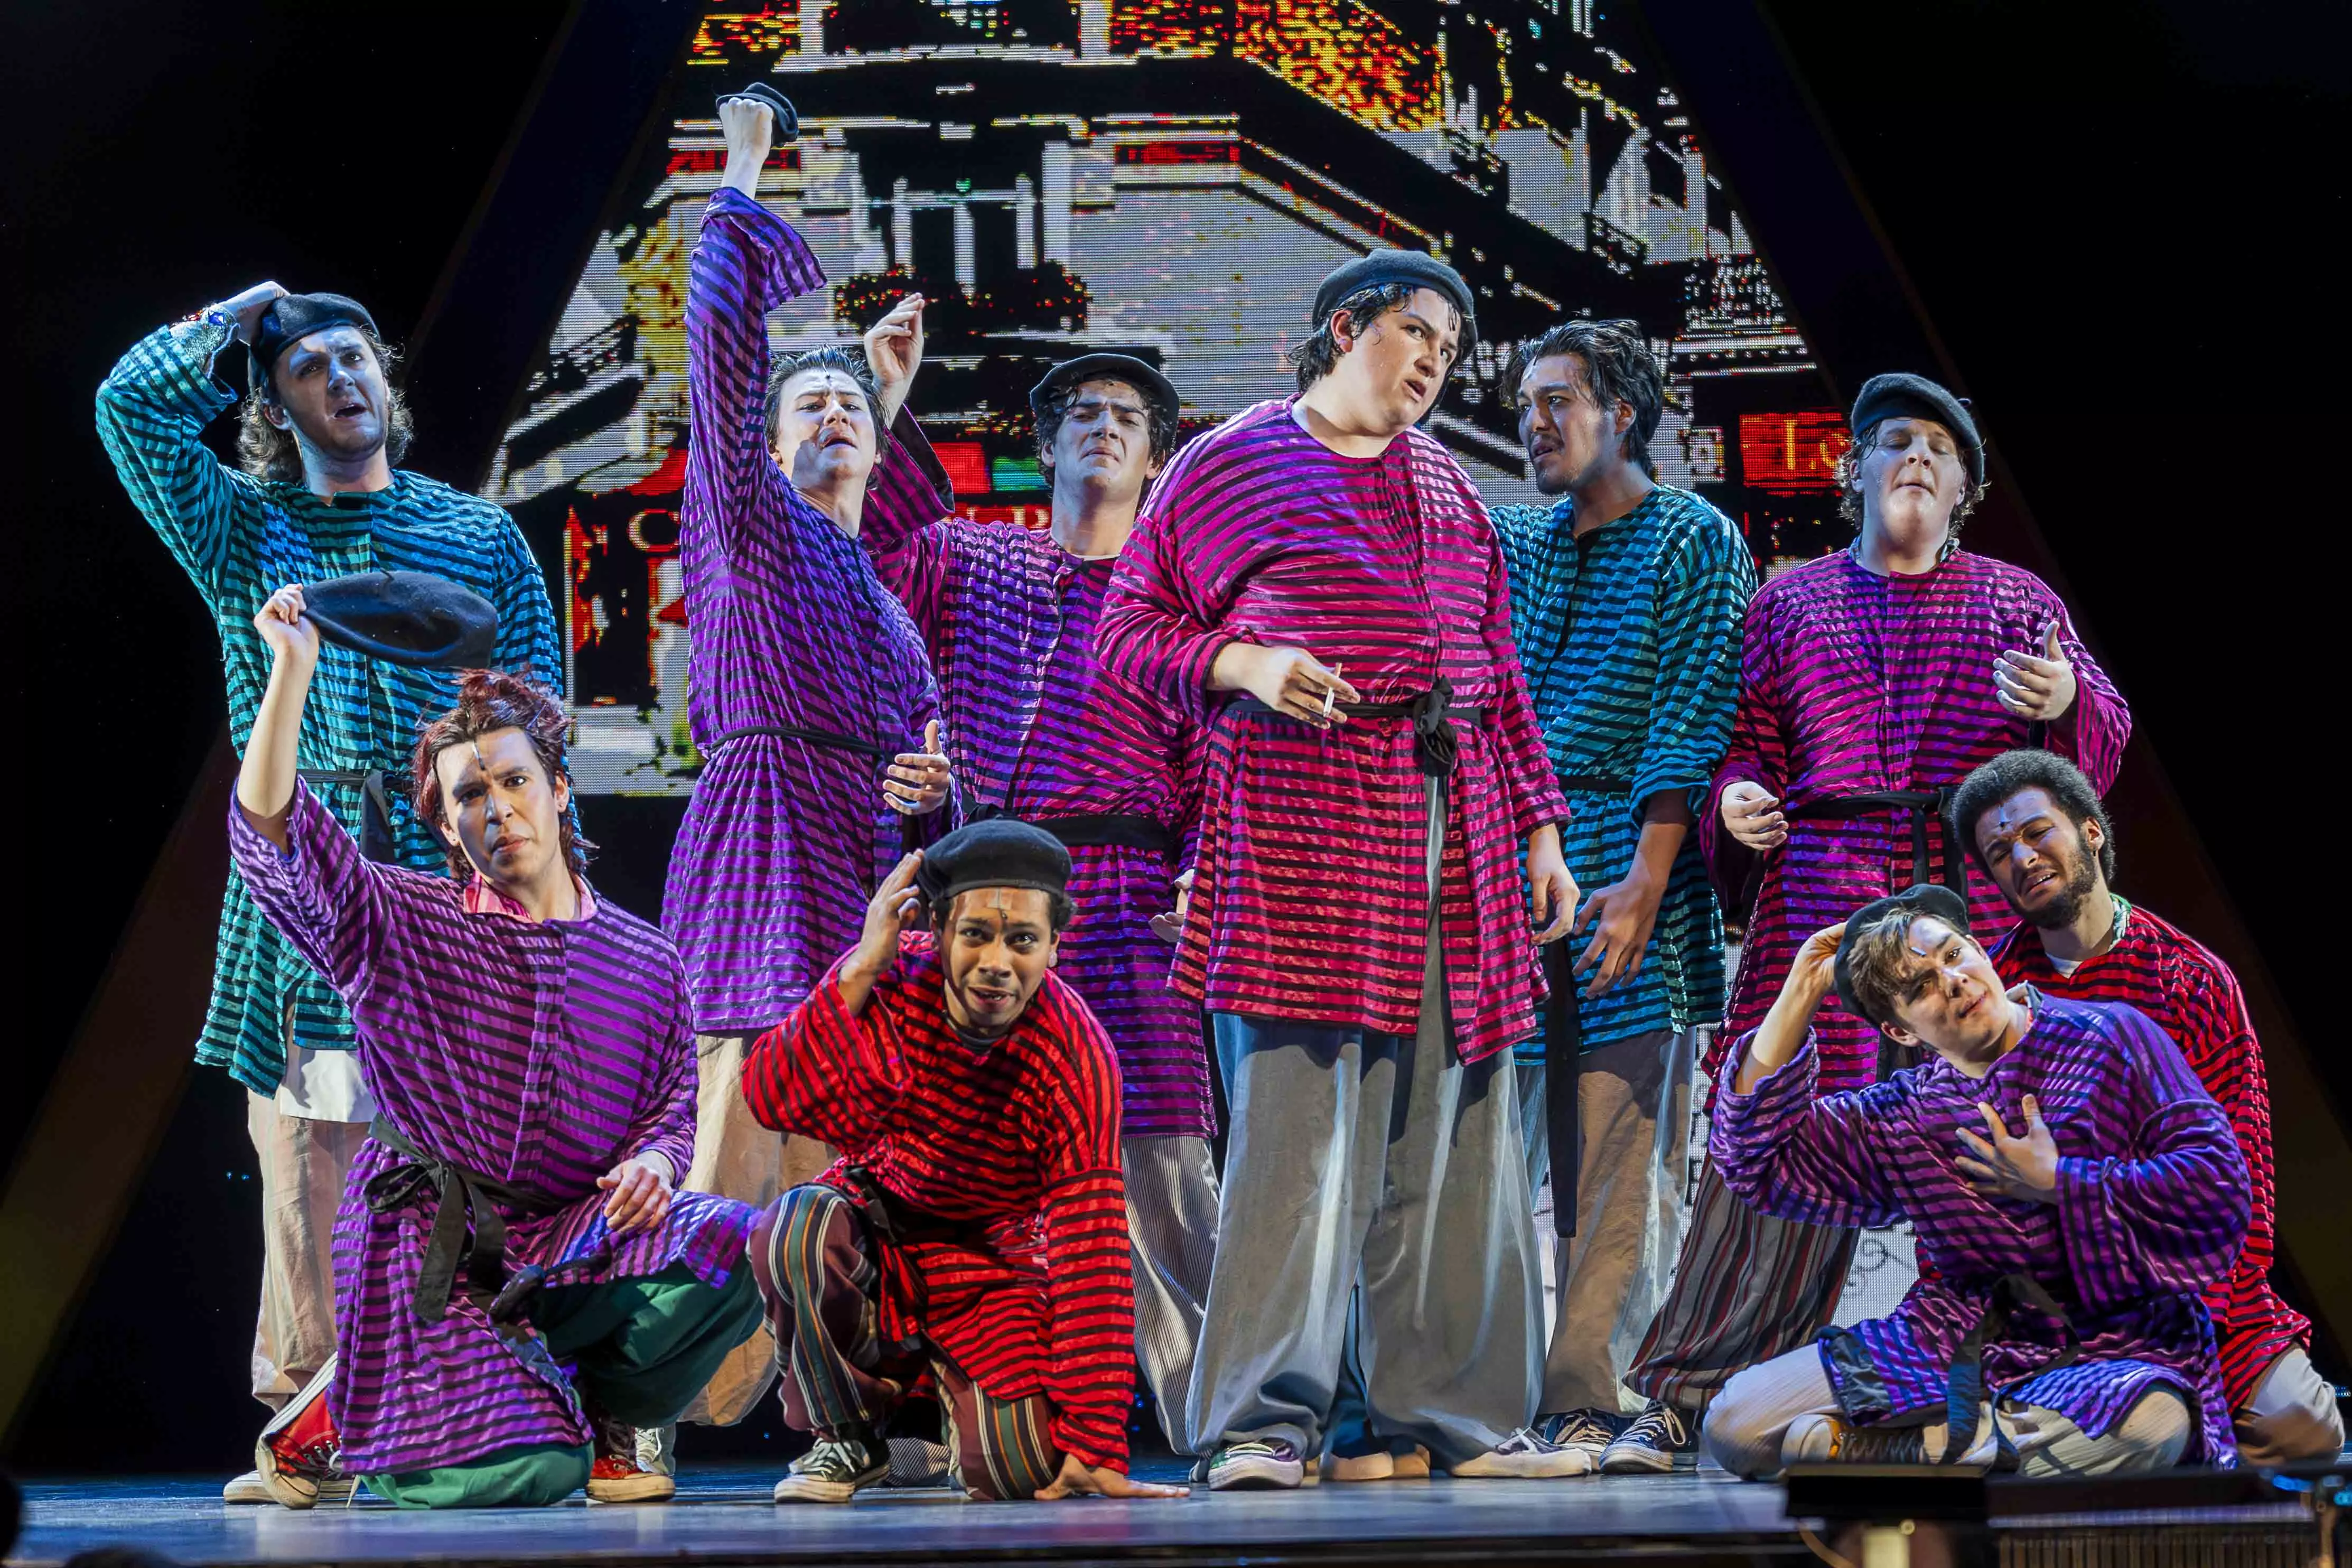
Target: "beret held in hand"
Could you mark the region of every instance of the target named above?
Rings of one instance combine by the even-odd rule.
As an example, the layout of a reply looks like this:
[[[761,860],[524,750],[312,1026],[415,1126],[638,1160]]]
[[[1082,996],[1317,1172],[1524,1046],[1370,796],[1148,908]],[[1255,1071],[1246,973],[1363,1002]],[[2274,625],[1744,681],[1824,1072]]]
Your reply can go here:
[[[304,609],[323,640],[395,665],[422,668],[486,668],[493,661],[499,621],[495,606],[471,590],[438,574],[409,571],[373,571],[331,579],[303,587]]]

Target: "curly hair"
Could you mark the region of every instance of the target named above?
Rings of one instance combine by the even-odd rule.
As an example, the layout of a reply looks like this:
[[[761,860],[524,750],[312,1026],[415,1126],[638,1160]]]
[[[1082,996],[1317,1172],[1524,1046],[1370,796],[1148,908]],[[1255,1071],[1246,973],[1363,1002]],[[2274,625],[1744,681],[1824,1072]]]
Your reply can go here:
[[[2045,750],[2027,748],[2003,752],[1973,770],[1954,791],[1947,805],[1947,839],[1961,842],[1979,867],[1990,873],[1974,830],[1986,813],[2027,788],[2042,788],[2080,830],[2086,822],[2096,822],[2104,835],[2097,858],[2102,874],[2111,884],[2116,873],[2114,830],[2096,788],[2077,765]]]
[[[1360,331],[1379,318],[1405,306],[1424,285],[1399,282],[1370,286],[1341,300],[1308,336],[1285,352],[1285,359],[1295,368],[1298,391],[1305,392],[1335,370],[1343,353],[1332,328],[1332,320],[1344,311]],[[1464,334],[1447,368],[1447,375],[1469,358],[1474,345],[1468,323],[1461,321],[1458,310],[1449,305]]]
[[[1035,422],[1035,434],[1041,462],[1050,468],[1053,445],[1071,406],[1083,386],[1107,381],[1122,381],[1114,374],[1108,373],[1066,388],[1056,388],[1045,395]],[[1144,388],[1138,387],[1147,412],[1150,457],[1153,462],[1164,464],[1174,452],[1181,433],[1177,410],[1164,406]]]
[[[530,679],[501,671],[477,669],[459,672],[457,705],[440,717],[421,723],[412,763],[411,797],[417,818],[427,825],[439,825],[445,809],[437,772],[437,756],[455,746],[472,744],[484,735],[504,729],[519,729],[527,735],[550,783],[571,781],[566,750],[570,721],[559,696]],[[566,807],[560,823],[561,844],[566,863],[574,875],[583,871],[595,847],[578,828],[575,805]],[[459,844],[445,838],[445,854],[453,877],[468,879],[474,870]]]
[[[1654,480],[1657,471],[1648,447],[1663,417],[1665,391],[1658,363],[1638,322],[1629,319],[1574,320],[1556,324],[1539,337],[1517,346],[1511,356],[1502,384],[1507,398],[1516,406],[1517,387],[1529,368],[1541,360],[1564,354],[1573,356],[1582,368],[1584,383],[1596,405],[1613,418],[1615,405],[1622,401],[1633,409],[1633,422],[1620,439],[1624,457]]]
[[[291,428],[281,429],[270,422],[265,410],[283,407],[278,397],[274,368],[262,388],[249,391],[241,404],[236,445],[239,467],[257,479],[299,484],[304,477],[298,437]],[[351,322],[373,353],[386,381],[388,407],[385,426],[385,456],[395,467],[404,456],[415,435],[413,418],[403,391],[393,377],[403,353],[364,325]]]
[[[1853,441],[1837,458],[1833,479],[1840,492],[1839,514],[1859,531],[1864,517],[1860,488],[1860,468],[1864,454],[1874,445],[1878,431],[1886,421],[1882,420],[1855,434]],[[1990,490],[1990,479],[1980,483],[1965,484],[1948,522],[1948,551],[1955,545],[1962,523]]]
[[[794,377],[812,371],[836,372],[849,375],[865,394],[878,422],[882,389],[862,352],[839,344],[830,344],[813,350],[773,357],[765,394],[765,427],[769,444],[773,447],[783,411],[785,387]]]

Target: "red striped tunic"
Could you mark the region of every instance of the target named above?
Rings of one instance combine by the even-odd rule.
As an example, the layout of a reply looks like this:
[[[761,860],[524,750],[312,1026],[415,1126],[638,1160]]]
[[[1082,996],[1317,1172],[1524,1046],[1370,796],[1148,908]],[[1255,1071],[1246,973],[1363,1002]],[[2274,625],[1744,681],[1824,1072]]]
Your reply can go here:
[[[2269,1281],[2275,1251],[2275,1173],[2266,1072],[2238,983],[2226,964],[2196,940],[2137,906],[2129,908],[2126,929],[2115,947],[2063,975],[2051,964],[2035,928],[2021,921],[1991,948],[1991,957],[2006,983],[2029,983],[2051,995],[2129,1005],[2151,1017],[2174,1041],[2231,1123],[2250,1173],[2252,1202],[2244,1245],[2230,1274],[2205,1291],[2207,1305],[2216,1323],[2222,1382],[2231,1409],[2244,1408],[2272,1362],[2292,1346],[2309,1343],[2309,1321],[2278,1297]]]
[[[862,1015],[849,1015],[831,971],[784,1024],[759,1038],[744,1068],[746,1100],[762,1124],[831,1142],[844,1157],[823,1179],[856,1195],[844,1172],[856,1164],[896,1201],[897,1243],[879,1247],[881,1334],[887,1342],[935,1343],[989,1394],[1009,1401],[1042,1393],[1054,1409],[1053,1433],[1061,1448],[1093,1465],[1126,1468],[1125,1419],[1132,1391],[1133,1332],[1130,1262],[1120,1161],[1118,1071],[1105,1035],[1076,994],[1050,973],[1009,1035],[977,1047],[957,1035],[944,1011],[942,974],[929,933],[908,933],[898,966],[877,984]]]
[[[1113,678],[1167,701],[1204,690],[1216,652],[1232,640],[1305,647],[1372,702],[1409,701],[1449,680],[1456,707],[1484,710],[1480,722],[1460,722],[1460,763],[1453,779],[1439,899],[1446,978],[1461,1059],[1480,1060],[1531,1033],[1543,992],[1517,855],[1520,838],[1566,816],[1513,644],[1507,584],[1495,531],[1470,478],[1432,437],[1408,429],[1376,459],[1343,458],[1298,427],[1287,399],[1257,405],[1190,444],[1159,480],[1115,575],[1097,630],[1097,656]],[[1411,1034],[1420,1011],[1427,915],[1424,788],[1407,718],[1359,718],[1328,732],[1229,700],[1213,721],[1193,900],[1174,970],[1177,989],[1219,1010]]]

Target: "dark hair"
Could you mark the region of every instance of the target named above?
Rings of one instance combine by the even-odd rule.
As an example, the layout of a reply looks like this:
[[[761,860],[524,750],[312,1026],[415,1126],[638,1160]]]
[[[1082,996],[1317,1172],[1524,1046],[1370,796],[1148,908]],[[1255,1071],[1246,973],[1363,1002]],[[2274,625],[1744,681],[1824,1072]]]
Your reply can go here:
[[[1986,813],[2026,788],[2039,788],[2047,793],[2079,830],[2085,822],[2096,822],[2104,834],[2098,858],[2102,875],[2112,883],[2116,874],[2115,833],[2098,793],[2087,776],[2074,763],[2047,751],[2029,748],[2009,751],[1977,767],[1955,790],[1947,807],[1947,829],[1951,837],[1965,843],[1969,856],[1989,873],[1974,829]]]
[[[1860,467],[1864,454],[1874,445],[1879,428],[1887,421],[1880,420],[1854,435],[1853,443],[1837,458],[1833,479],[1840,491],[1839,515],[1859,529],[1864,518],[1860,491]],[[1969,460],[1964,455],[1959,458],[1963,468],[1963,490],[1952,510],[1948,524],[1948,549],[1957,539],[1962,523],[1989,491],[1990,480],[1971,484],[1968,482]]]
[[[1638,323],[1631,319],[1577,320],[1561,322],[1513,352],[1503,383],[1507,398],[1516,405],[1518,385],[1529,368],[1545,358],[1572,355],[1581,366],[1586,389],[1597,406],[1613,421],[1615,405],[1622,401],[1633,409],[1633,422],[1620,439],[1624,457],[1654,480],[1657,471],[1648,447],[1663,416],[1665,389],[1658,363]]]
[[[1107,382],[1136,385],[1112,372],[1106,372],[1065,387],[1057,387],[1045,394],[1035,417],[1035,431],[1041,464],[1050,468],[1053,445],[1072,405],[1084,386]],[[1174,451],[1181,432],[1177,411],[1152,395],[1148,388],[1135,386],[1147,411],[1149,454],[1152,461],[1164,464]]]
[[[473,742],[485,734],[511,727],[526,733],[549,781],[571,782],[567,756],[568,717],[559,697],[531,679],[500,671],[478,669],[459,672],[457,705],[441,717],[421,724],[412,763],[412,799],[416,816],[429,826],[440,822],[444,808],[436,767],[438,754],[453,747]],[[578,829],[574,807],[567,807],[560,822],[561,843],[567,865],[574,874],[583,871],[595,847]],[[465,880],[473,868],[459,844],[445,839],[445,853],[453,876]]]
[[[769,445],[773,446],[782,410],[785,387],[793,377],[813,371],[831,371],[848,374],[866,395],[878,423],[881,391],[877,376],[862,353],[839,344],[832,344],[797,353],[778,355],[772,360],[765,396],[765,428]]]
[[[1896,904],[1884,910],[1856,929],[1850,929],[1845,940],[1847,981],[1865,1019],[1881,1029],[1902,1026],[1897,1009],[1897,1002],[1915,964],[1908,939],[1911,925],[1920,919],[1935,919],[1966,942],[1976,942],[1971,933],[1950,926],[1945,917],[1913,905]]]
[[[1406,281],[1367,287],[1339,300],[1308,336],[1285,352],[1285,359],[1295,367],[1298,390],[1306,392],[1335,369],[1343,354],[1331,325],[1338,315],[1345,311],[1359,332],[1381,317],[1406,305],[1424,285]],[[1468,323],[1462,321],[1458,306],[1448,304],[1464,333],[1446,375],[1468,358],[1473,346]]]
[[[1063,932],[1075,918],[1076,908],[1074,898],[1065,890],[1047,889],[1049,929],[1055,933]],[[929,906],[929,920],[935,932],[944,932],[947,921],[955,901],[964,892],[981,890],[973,888],[965,888],[942,902],[934,900]]]
[[[304,478],[299,441],[293,429],[280,429],[269,421],[265,409],[283,406],[277,395],[274,365],[260,389],[249,391],[242,402],[236,444],[239,465],[249,476],[267,480],[299,484]],[[404,394],[393,375],[402,358],[400,351],[387,343],[364,324],[338,322],[356,330],[374,357],[387,384],[385,453],[388,461],[395,465],[403,459],[414,436],[413,419]]]

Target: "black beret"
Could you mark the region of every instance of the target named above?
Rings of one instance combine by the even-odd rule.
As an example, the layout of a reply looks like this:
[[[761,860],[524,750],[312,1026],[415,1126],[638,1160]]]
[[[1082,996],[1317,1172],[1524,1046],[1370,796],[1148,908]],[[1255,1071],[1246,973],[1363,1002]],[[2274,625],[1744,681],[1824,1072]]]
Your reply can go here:
[[[373,316],[355,300],[336,293],[289,294],[278,300],[266,310],[259,320],[248,356],[249,386],[256,391],[264,390],[280,355],[301,338],[337,325],[354,325],[380,337]]]
[[[436,574],[409,571],[374,571],[327,580],[303,588],[305,612],[324,640],[395,665],[424,668],[485,668],[493,661],[498,626],[498,613],[489,602],[458,584]]]
[[[1433,289],[1448,297],[1463,317],[1462,336],[1465,343],[1475,335],[1475,307],[1469,286],[1454,268],[1425,252],[1381,248],[1349,261],[1328,275],[1317,290],[1311,322],[1319,328],[1348,298],[1366,289],[1399,283]]]
[[[1963,935],[1970,931],[1968,904],[1957,892],[1940,883],[1916,883],[1895,894],[1864,905],[1846,921],[1833,968],[1835,988],[1843,1007],[1856,1017],[1875,1023],[1863,1007],[1853,989],[1851,975],[1851,956],[1855,939],[1864,926],[1893,910],[1906,910],[1913,918],[1927,917],[1936,918]]]
[[[715,102],[720,106],[730,99],[741,98],[753,100],[770,106],[773,118],[771,146],[780,146],[796,140],[799,128],[797,113],[793,104],[777,89],[767,82],[756,80],[738,91],[720,92]]]
[[[1875,374],[1864,384],[1850,414],[1849,426],[1857,441],[1875,424],[1888,418],[1922,418],[1943,425],[1959,444],[1971,470],[1973,484],[1984,484],[1986,463],[1982,439],[1966,402],[1935,382],[1905,372]]]
[[[926,851],[917,875],[917,885],[934,911],[942,911],[959,892],[980,888],[1015,888],[1065,893],[1071,870],[1070,854],[1055,837],[1034,826],[1010,817],[995,817],[956,829]]]
[[[1056,363],[1028,395],[1033,416],[1043,419],[1048,394],[1072,388],[1089,380],[1118,380],[1137,387],[1172,420],[1181,413],[1181,401],[1171,383],[1160,371],[1139,358],[1114,353],[1096,353]]]

